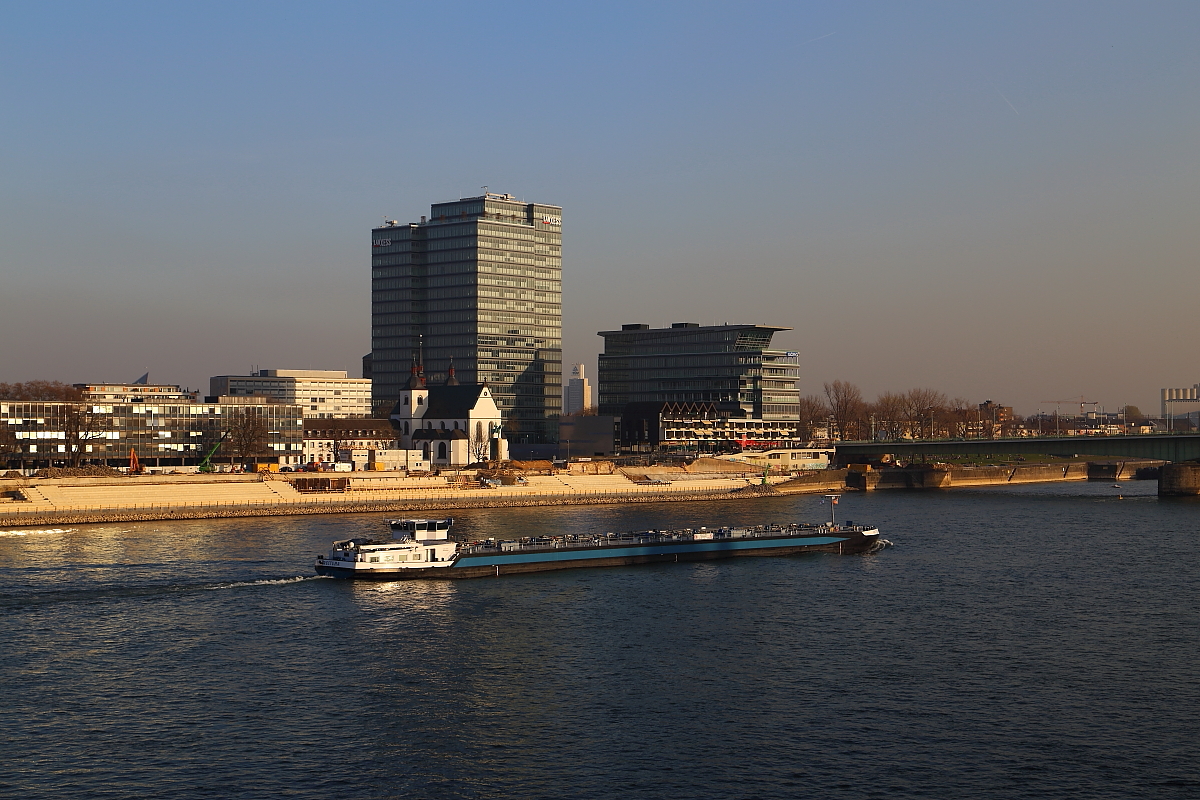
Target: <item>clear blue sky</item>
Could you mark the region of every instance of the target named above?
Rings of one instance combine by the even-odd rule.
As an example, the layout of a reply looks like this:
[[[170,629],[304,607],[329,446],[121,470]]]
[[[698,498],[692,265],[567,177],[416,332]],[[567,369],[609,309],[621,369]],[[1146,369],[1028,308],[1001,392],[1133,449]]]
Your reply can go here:
[[[432,203],[478,193],[481,186],[564,207],[564,361],[594,364],[601,331],[628,322],[753,322],[794,327],[776,342],[803,352],[805,392],[835,378],[857,382],[867,394],[926,385],[976,402],[991,398],[1034,413],[1043,399],[1086,395],[1112,409],[1125,401],[1155,408],[1158,388],[1200,382],[1194,321],[1199,285],[1200,4],[1188,3],[254,3],[4,3],[0,6],[0,380],[131,380],[149,369],[153,380],[206,388],[208,376],[265,367],[357,369],[369,345],[369,229],[385,217],[413,221]]]

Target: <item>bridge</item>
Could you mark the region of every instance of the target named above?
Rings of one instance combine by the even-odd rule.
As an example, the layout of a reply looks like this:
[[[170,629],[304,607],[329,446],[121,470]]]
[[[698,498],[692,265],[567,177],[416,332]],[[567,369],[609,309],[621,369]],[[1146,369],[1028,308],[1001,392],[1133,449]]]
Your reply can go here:
[[[1179,462],[1200,460],[1200,433],[1151,435],[1040,437],[996,439],[965,439],[840,442],[835,444],[837,464],[861,463],[886,454],[901,456],[932,455],[993,456],[997,455],[1040,454],[1070,457],[1079,456],[1099,456]]]

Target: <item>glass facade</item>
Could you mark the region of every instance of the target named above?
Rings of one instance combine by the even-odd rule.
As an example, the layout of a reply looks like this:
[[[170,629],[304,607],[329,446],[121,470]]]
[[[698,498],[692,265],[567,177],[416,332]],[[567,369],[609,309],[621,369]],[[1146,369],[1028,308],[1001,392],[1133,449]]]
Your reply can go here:
[[[128,466],[131,448],[146,466],[197,466],[230,426],[229,419],[247,408],[262,416],[268,431],[265,449],[253,459],[264,463],[297,464],[303,454],[303,420],[300,406],[280,404],[134,403],[106,403],[90,400],[78,403],[6,401],[0,405],[0,424],[11,430],[15,452],[0,453],[0,461],[20,461],[29,466],[51,466],[69,460],[71,447],[78,448],[82,463]],[[234,454],[226,443],[216,453],[223,463]]]
[[[429,219],[407,224],[392,223],[372,231],[372,356],[373,404],[376,410],[391,408],[409,375],[414,356],[422,354],[427,381],[433,386],[444,380],[452,360],[460,383],[488,383],[504,417],[510,441],[521,443],[553,443],[557,436],[557,418],[561,412],[561,207],[517,201],[510,195],[491,194],[432,205]]]
[[[789,328],[748,325],[701,326],[679,322],[670,328],[652,329],[645,325],[627,325],[618,331],[598,332],[606,344],[599,358],[599,414],[619,416],[627,403],[682,402],[712,402],[722,413],[764,420],[795,420],[799,415],[798,354],[769,349],[773,334]]]

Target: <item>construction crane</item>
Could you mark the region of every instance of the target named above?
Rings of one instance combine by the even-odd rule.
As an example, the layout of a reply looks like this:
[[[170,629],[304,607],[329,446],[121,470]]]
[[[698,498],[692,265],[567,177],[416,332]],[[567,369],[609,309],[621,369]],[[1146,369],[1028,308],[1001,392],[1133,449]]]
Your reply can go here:
[[[198,472],[205,473],[209,473],[214,471],[210,461],[221,445],[229,436],[229,431],[226,430],[205,456],[198,468]]]
[[[1092,405],[1095,412],[1095,407],[1099,405],[1099,401],[1087,401],[1082,394],[1077,398],[1070,398],[1058,400],[1043,400],[1038,402],[1047,404],[1052,403],[1056,404],[1056,412],[1055,416],[1056,422],[1056,435],[1059,431],[1058,428],[1061,406],[1062,403],[1073,403],[1078,402],[1080,406],[1080,418],[1085,416],[1084,405]]]

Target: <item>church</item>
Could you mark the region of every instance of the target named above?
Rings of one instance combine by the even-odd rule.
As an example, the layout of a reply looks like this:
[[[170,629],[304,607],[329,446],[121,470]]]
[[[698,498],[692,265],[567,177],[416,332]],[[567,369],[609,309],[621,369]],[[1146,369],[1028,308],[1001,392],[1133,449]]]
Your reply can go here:
[[[422,365],[414,361],[410,378],[402,390],[389,418],[396,430],[401,449],[420,450],[433,467],[460,467],[479,462],[508,459],[508,444],[504,436],[501,413],[487,384],[459,384],[452,363],[444,385],[429,387],[426,383]]]

